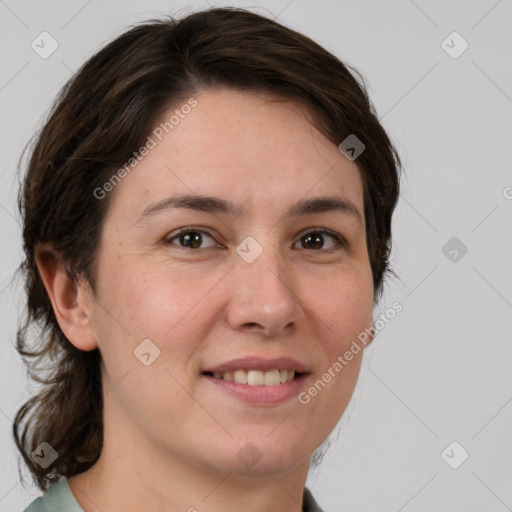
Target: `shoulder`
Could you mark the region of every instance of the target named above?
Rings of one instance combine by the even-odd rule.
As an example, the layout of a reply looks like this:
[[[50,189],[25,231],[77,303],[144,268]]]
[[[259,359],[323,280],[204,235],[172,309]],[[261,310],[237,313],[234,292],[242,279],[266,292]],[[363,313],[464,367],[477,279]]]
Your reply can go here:
[[[61,477],[60,480],[51,485],[42,496],[34,500],[23,512],[84,512],[75,499],[69,488],[66,477]]]

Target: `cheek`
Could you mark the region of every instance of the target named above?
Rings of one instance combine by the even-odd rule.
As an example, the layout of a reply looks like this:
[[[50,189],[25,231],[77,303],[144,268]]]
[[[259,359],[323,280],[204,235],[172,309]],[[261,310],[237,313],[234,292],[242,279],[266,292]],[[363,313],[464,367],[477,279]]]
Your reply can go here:
[[[160,268],[152,262],[144,264],[143,259],[114,257],[109,259],[106,255],[102,269],[100,298],[103,306],[119,320],[136,337],[154,335],[160,336],[161,332],[172,327],[173,319],[183,313],[184,306],[191,291],[184,293],[182,280],[171,272],[162,272]]]
[[[204,335],[216,314],[212,301],[208,301],[206,309],[204,299],[223,275],[216,272],[190,275],[184,267],[179,268],[166,262],[156,261],[144,262],[143,258],[135,259],[113,258],[109,261],[116,261],[115,265],[104,265],[101,280],[100,300],[96,309],[96,321],[98,338],[101,346],[110,353],[110,358],[131,365],[133,361],[133,352],[143,340],[150,339],[160,350],[159,363],[164,364],[170,361],[176,367],[177,360],[185,363],[197,346],[196,340],[204,339]]]
[[[373,307],[373,283],[370,269],[365,266],[349,266],[331,272],[330,276],[321,278],[313,276],[305,283],[305,289],[315,290],[310,296],[310,307],[325,327],[327,349],[330,355],[337,354],[344,350],[346,345],[351,343],[364,329],[370,325]]]
[[[117,260],[117,265],[104,265],[100,298],[95,311],[95,325],[104,367],[106,388],[113,391],[107,393],[113,408],[120,408],[143,428],[148,428],[143,419],[150,417],[165,430],[179,431],[181,415],[170,415],[169,410],[179,410],[185,417],[193,411],[194,406],[184,389],[192,389],[192,384],[188,364],[201,339],[204,328],[197,305],[210,287],[207,282],[194,280],[193,285],[178,272],[163,269],[157,264],[139,265],[134,262]],[[149,354],[146,366],[143,361],[145,353]]]
[[[365,346],[357,337],[371,324],[373,305],[373,282],[369,265],[350,265],[332,274],[331,280],[311,278],[309,286],[322,283],[311,297],[310,307],[320,320],[317,324],[324,327],[324,334],[318,341],[322,343],[324,353],[323,364],[318,370],[317,378],[306,391],[305,401],[310,399],[318,409],[318,417],[325,418],[325,424],[317,426],[320,430],[325,429],[327,434],[348,405],[358,378]]]

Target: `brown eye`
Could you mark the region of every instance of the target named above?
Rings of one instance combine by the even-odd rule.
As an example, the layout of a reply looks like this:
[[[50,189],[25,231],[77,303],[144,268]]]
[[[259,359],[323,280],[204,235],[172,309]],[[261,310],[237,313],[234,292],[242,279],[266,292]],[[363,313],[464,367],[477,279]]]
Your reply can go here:
[[[302,248],[317,250],[323,249],[325,244],[325,237],[327,237],[334,241],[334,247],[327,247],[326,251],[327,250],[332,249],[336,247],[345,247],[346,245],[345,241],[340,235],[333,233],[327,231],[322,229],[318,229],[314,230],[310,230],[309,232],[302,234],[299,241],[302,243]]]
[[[202,241],[202,234],[197,232],[189,232],[191,233],[182,234],[177,237],[179,241],[182,246],[190,248],[200,248]]]
[[[302,239],[304,243],[305,248],[317,249],[321,249],[323,247],[324,243],[323,239],[323,235],[318,233],[311,233],[302,237]]]
[[[204,242],[204,237],[214,240],[207,232],[196,230],[187,229],[189,230],[184,230],[166,239],[166,244],[173,244],[177,245],[182,248],[187,249],[194,249],[209,248],[207,247],[201,247]],[[177,240],[177,243],[174,241]]]

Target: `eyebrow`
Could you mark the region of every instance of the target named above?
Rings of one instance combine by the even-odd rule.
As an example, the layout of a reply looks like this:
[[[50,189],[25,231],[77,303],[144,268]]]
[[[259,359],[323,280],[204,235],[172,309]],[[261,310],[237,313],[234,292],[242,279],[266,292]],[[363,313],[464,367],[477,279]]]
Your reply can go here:
[[[207,213],[228,215],[232,217],[239,218],[244,216],[248,213],[243,205],[238,205],[227,200],[215,197],[190,194],[175,196],[167,198],[155,203],[150,204],[142,213],[136,223],[159,213],[180,209],[188,209]],[[292,205],[285,214],[285,216],[292,217],[319,214],[337,211],[352,216],[362,225],[363,218],[361,213],[354,203],[345,198],[336,196],[322,196],[324,197],[307,198],[301,199]]]

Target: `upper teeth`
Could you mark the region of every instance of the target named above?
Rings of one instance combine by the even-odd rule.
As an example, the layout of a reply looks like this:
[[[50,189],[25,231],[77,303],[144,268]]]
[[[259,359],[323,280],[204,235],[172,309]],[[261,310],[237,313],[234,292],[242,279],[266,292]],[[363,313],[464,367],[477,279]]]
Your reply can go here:
[[[237,383],[246,384],[253,386],[272,386],[290,381],[294,378],[295,374],[294,370],[282,370],[277,369],[268,371],[250,370],[237,370],[234,372],[214,372],[214,377],[220,379],[224,379],[229,381],[233,381]]]

